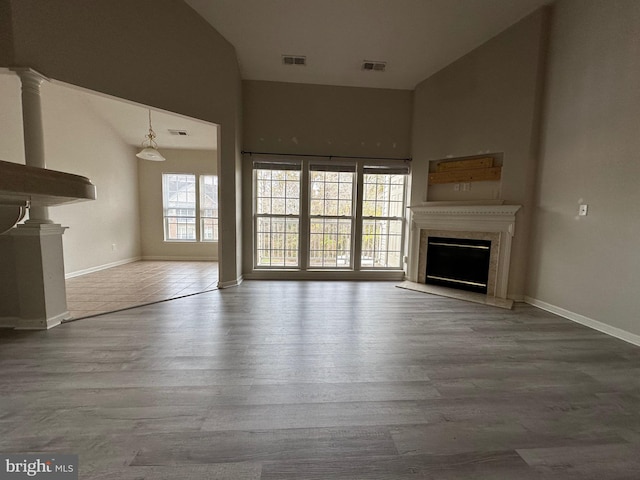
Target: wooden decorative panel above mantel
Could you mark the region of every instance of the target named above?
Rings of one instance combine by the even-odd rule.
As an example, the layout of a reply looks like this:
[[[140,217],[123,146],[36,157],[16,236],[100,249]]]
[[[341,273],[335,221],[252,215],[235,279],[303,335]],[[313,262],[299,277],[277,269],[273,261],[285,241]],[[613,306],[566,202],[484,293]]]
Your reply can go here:
[[[452,183],[466,183],[484,181],[498,181],[501,177],[501,166],[494,166],[494,161],[493,157],[478,158],[462,160],[443,161],[437,164],[437,171],[429,174],[428,181],[428,185]]]

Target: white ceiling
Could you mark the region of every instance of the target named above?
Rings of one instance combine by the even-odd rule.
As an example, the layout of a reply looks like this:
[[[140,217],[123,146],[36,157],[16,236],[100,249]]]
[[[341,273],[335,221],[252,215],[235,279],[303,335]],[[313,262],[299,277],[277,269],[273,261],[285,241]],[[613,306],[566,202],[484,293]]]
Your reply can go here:
[[[41,89],[44,106],[49,96],[58,96],[71,99],[69,105],[75,105],[75,101],[81,102],[95,115],[100,118],[126,143],[135,147],[140,146],[148,131],[148,107],[138,104],[57,81],[43,82]],[[162,110],[152,109],[152,122],[160,151],[168,149],[217,150],[217,128],[214,124]],[[4,142],[0,142],[0,160],[17,161],[25,156],[22,142],[22,114],[20,98],[20,81],[17,75],[7,69],[0,68],[0,124],[3,128]],[[169,129],[187,130],[189,136],[174,136],[169,133]]]
[[[125,142],[133,146],[140,146],[148,133],[149,115],[149,109],[143,105],[73,87],[72,87],[93,112],[109,124]],[[159,150],[167,148],[180,149],[217,150],[217,136],[216,125],[170,112],[151,109],[152,121],[152,127],[157,136],[156,140]],[[169,129],[180,130],[187,130],[188,136],[178,136],[170,134]]]
[[[243,79],[335,85],[403,89],[412,89],[420,82],[505,29],[550,0],[184,0],[235,46]],[[284,66],[281,59],[282,54],[307,56],[307,66]],[[386,72],[362,71],[362,60],[387,61]]]

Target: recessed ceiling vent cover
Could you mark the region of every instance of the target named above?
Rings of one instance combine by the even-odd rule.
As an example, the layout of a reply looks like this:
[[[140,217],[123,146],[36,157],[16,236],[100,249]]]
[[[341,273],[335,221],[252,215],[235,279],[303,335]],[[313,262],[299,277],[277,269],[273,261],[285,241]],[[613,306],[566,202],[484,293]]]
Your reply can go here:
[[[306,65],[306,56],[288,55],[282,55],[282,60],[284,65],[295,65],[302,66]]]
[[[188,134],[186,130],[170,129],[168,129],[168,130],[171,135],[180,136],[188,136]]]
[[[381,71],[381,72],[385,71],[386,67],[386,62],[376,61],[370,61],[364,60],[362,64],[362,70],[369,71]]]

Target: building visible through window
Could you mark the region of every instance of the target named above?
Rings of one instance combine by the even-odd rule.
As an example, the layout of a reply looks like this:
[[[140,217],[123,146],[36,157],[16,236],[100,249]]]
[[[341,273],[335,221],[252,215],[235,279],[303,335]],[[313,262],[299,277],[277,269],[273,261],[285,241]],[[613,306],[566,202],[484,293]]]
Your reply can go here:
[[[180,173],[166,173],[162,175],[164,231],[164,241],[207,242],[213,242],[218,241],[218,180],[216,175],[200,175]]]

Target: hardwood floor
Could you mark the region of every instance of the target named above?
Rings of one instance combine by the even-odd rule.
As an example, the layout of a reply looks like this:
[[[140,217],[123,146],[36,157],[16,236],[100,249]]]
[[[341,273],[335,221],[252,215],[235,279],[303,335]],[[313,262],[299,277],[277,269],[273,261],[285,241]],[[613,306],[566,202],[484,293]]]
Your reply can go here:
[[[80,479],[226,479],[235,480],[419,479],[530,480],[637,479],[640,466],[640,349],[522,303],[510,311],[399,289],[386,282],[250,282],[231,288],[65,324],[47,332],[0,331],[0,453],[52,452],[80,454]]]

